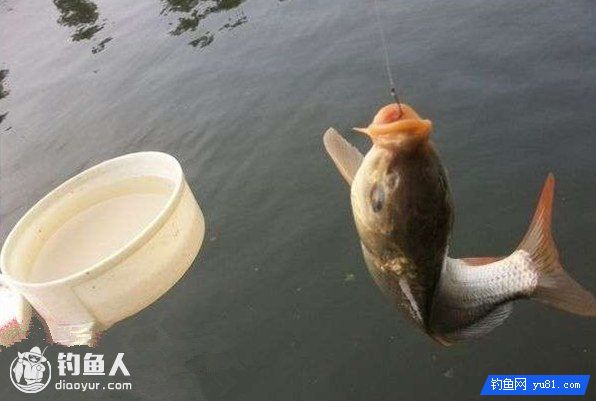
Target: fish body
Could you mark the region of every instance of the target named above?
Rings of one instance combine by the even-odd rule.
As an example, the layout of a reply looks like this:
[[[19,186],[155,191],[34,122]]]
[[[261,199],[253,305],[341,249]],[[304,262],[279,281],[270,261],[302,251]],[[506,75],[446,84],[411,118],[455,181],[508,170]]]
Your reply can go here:
[[[596,299],[566,274],[560,263],[550,229],[555,177],[549,175],[529,230],[518,248],[507,257],[455,259],[448,256],[448,247],[453,219],[453,208],[447,177],[433,144],[429,139],[432,123],[423,119],[409,106],[392,104],[381,109],[367,128],[357,130],[371,136],[373,145],[365,157],[331,128],[324,136],[325,147],[342,175],[351,185],[350,193],[354,222],[360,239],[365,262],[375,282],[391,303],[428,335],[445,345],[478,337],[489,332],[504,321],[512,311],[512,300],[534,298],[568,312],[589,316],[596,316]]]
[[[355,224],[373,277],[381,276],[376,281],[399,289],[408,296],[401,301],[409,317],[425,326],[428,321],[432,299],[446,253],[448,237],[451,229],[453,210],[444,170],[432,144],[426,140],[416,143],[395,145],[390,142],[374,146],[367,154],[354,178],[351,188],[351,201]]]

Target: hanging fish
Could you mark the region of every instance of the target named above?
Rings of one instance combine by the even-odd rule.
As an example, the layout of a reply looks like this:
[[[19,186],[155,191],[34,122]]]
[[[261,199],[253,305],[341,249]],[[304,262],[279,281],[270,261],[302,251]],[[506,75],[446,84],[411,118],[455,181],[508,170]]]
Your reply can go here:
[[[22,353],[18,352],[18,361],[16,365],[13,369],[14,376],[16,380],[17,383],[20,383],[24,370],[24,363],[23,365],[24,356]]]
[[[448,245],[453,219],[453,208],[446,174],[429,136],[432,129],[432,122],[422,118],[409,106],[403,103],[382,107],[367,128],[356,129],[372,138],[372,146],[365,157],[332,128],[325,133],[323,144],[341,174],[351,186],[351,201],[354,219],[367,267],[377,285],[390,301],[428,335],[445,345],[478,337],[491,331],[508,317],[512,309],[512,301],[520,299],[535,299],[556,308],[579,315],[596,316],[596,298],[576,282],[563,270],[551,232],[551,216],[555,181],[551,173],[546,180],[530,227],[517,249],[508,257],[455,259],[448,257]]]

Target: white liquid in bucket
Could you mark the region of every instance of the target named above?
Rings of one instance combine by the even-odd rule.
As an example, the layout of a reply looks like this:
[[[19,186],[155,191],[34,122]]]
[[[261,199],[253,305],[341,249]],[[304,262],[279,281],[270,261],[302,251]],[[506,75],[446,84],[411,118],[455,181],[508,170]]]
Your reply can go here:
[[[117,252],[145,229],[164,207],[171,193],[171,182],[164,179],[152,177],[144,177],[124,181],[99,190],[96,196],[100,201],[90,205],[64,222],[49,238],[42,247],[30,272],[28,282],[44,282],[62,278],[86,269]]]

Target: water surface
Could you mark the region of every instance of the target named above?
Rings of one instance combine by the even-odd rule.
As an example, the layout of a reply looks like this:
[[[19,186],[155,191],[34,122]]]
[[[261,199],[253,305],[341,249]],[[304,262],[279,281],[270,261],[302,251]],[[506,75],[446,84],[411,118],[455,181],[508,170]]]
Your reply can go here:
[[[323,151],[321,135],[332,124],[365,150],[368,143],[349,129],[366,123],[389,98],[371,1],[268,0],[220,1],[10,0],[0,2],[0,169],[0,242],[29,207],[61,181],[102,160],[133,151],[160,150],[177,156],[206,214],[208,232],[201,255],[181,281],[154,306],[108,331],[97,350],[109,359],[123,351],[134,388],[129,393],[91,392],[84,395],[91,399],[170,400],[476,400],[487,373],[594,373],[596,327],[593,322],[522,301],[505,325],[480,341],[445,350],[420,334],[387,305],[365,270],[350,214],[348,190]],[[389,43],[390,56],[404,99],[435,124],[433,136],[449,174],[456,207],[456,223],[451,246],[453,256],[503,255],[515,248],[526,228],[541,186],[549,170],[558,178],[555,212],[555,234],[569,272],[587,287],[596,292],[596,209],[593,202],[596,196],[596,11],[591,1],[453,1],[380,1]],[[17,347],[20,351],[42,343],[43,331],[36,320],[30,340]],[[18,397],[5,374],[0,374],[0,399]],[[45,390],[48,399],[79,400],[80,393]],[[0,353],[0,369],[7,369],[17,349]],[[61,348],[53,345],[48,351],[52,361]]]

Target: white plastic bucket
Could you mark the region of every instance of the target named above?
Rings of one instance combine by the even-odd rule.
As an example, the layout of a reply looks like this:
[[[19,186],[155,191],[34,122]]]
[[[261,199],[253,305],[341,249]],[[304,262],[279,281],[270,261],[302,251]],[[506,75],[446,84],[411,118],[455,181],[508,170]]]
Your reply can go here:
[[[203,214],[184,177],[181,166],[173,156],[158,152],[139,152],[112,159],[90,168],[67,181],[48,194],[29,210],[15,226],[4,243],[0,256],[1,281],[13,291],[12,298],[21,294],[44,319],[54,341],[65,345],[92,344],[97,333],[140,311],[155,301],[175,284],[190,266],[198,253],[203,240],[205,229]],[[27,308],[22,306],[14,312],[21,324],[28,324]],[[87,223],[95,232],[86,232],[82,227]],[[68,240],[68,246],[59,243],[61,239]]]

